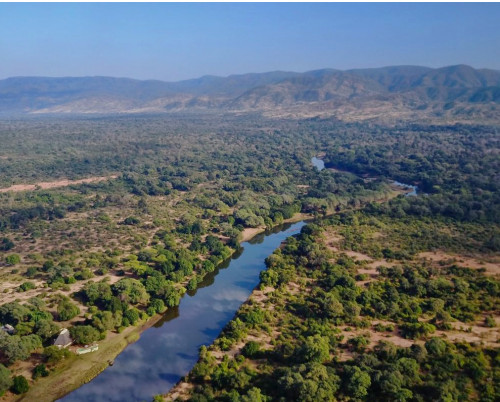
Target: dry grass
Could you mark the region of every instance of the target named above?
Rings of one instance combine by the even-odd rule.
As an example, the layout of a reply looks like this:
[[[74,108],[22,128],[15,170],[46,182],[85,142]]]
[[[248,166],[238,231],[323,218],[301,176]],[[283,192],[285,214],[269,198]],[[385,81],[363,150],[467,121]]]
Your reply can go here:
[[[21,184],[13,185],[7,188],[0,189],[0,193],[10,192],[31,191],[37,190],[39,189],[44,190],[62,187],[66,187],[72,185],[94,183],[117,178],[119,175],[111,175],[109,176],[96,176],[83,179],[75,180],[69,180],[67,179],[48,182],[40,182],[33,184]]]
[[[489,258],[489,261],[483,261],[478,258],[472,258],[454,254],[443,252],[445,251],[435,251],[433,252],[423,252],[418,255],[419,258],[433,261],[438,263],[443,261],[455,264],[460,267],[475,269],[485,269],[485,272],[490,275],[500,275],[500,257],[498,256]]]

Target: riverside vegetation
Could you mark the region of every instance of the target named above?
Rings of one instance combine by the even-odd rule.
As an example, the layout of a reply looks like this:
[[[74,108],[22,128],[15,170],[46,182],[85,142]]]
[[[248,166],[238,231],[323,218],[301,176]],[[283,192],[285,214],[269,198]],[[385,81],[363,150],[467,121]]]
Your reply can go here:
[[[41,390],[54,399],[78,385],[78,381],[55,386],[63,376],[95,376],[95,367],[85,367],[85,357],[76,357],[71,350],[51,347],[55,335],[66,326],[78,346],[97,341],[110,344],[150,318],[177,305],[186,289],[194,289],[203,276],[238,249],[244,230],[271,227],[301,212],[320,217],[333,213],[342,214],[312,225],[268,260],[270,269],[261,275],[265,296],[260,306],[247,304],[217,342],[215,348],[229,351],[249,335],[256,338],[235,355],[219,356],[223,364],[216,369],[217,355],[204,349],[190,379],[199,384],[191,398],[242,400],[292,398],[364,398],[367,392],[384,398],[417,398],[428,390],[448,389],[451,397],[494,398],[498,357],[497,342],[467,347],[462,343],[429,339],[436,330],[446,332],[457,322],[470,323],[483,318],[486,326],[494,326],[498,313],[498,271],[486,273],[444,263],[419,261],[419,253],[439,250],[488,261],[496,268],[500,242],[498,134],[495,127],[466,125],[432,126],[404,124],[389,127],[368,123],[342,123],[333,119],[281,120],[248,115],[175,114],[166,116],[139,116],[53,119],[5,120],[0,123],[2,187],[98,177],[100,181],[49,189],[0,193],[0,247],[2,252],[0,323],[13,325],[15,334],[0,333],[0,390],[8,397]],[[370,347],[370,337],[356,331],[370,330],[374,324],[380,333],[393,332],[417,345]],[[340,252],[344,251],[363,253],[375,262],[382,258],[390,266],[363,274],[367,264]],[[418,185],[423,194],[416,197],[396,197],[393,179]],[[432,372],[424,365],[448,356],[458,356],[442,372]],[[321,151],[328,168],[317,173],[309,159]],[[480,374],[471,374],[465,365],[469,355],[475,357]],[[321,244],[325,232],[340,240],[338,245]],[[343,331],[357,335],[343,346]],[[279,341],[269,346],[264,334]],[[426,336],[430,346],[420,346]],[[279,390],[269,388],[279,380]],[[78,374],[70,371],[79,364]]]

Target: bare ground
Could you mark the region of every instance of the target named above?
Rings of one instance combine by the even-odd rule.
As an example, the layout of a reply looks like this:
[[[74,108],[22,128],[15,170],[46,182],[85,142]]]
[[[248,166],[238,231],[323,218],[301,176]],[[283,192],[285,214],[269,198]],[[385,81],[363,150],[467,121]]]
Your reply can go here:
[[[73,180],[67,180],[67,179],[55,181],[47,182],[39,182],[35,184],[21,184],[13,185],[7,188],[0,189],[0,193],[11,192],[29,191],[33,191],[39,189],[43,189],[43,190],[80,184],[100,182],[105,180],[114,179],[118,177],[118,175],[112,175],[108,176],[98,176],[90,177],[85,179]]]
[[[419,258],[424,259],[430,260],[434,262],[438,262],[445,261],[454,263],[458,266],[466,268],[479,269],[484,268],[487,274],[492,275],[500,275],[500,257],[498,256],[489,258],[488,261],[479,260],[479,258],[471,258],[444,252],[445,251],[435,251],[433,252],[423,252],[418,255]]]

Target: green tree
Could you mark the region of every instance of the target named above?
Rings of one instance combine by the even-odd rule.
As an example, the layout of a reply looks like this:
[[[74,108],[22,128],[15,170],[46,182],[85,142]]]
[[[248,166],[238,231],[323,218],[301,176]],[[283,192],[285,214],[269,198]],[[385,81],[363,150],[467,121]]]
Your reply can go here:
[[[13,379],[13,383],[11,387],[12,392],[16,394],[21,394],[26,393],[29,389],[29,384],[27,380],[24,376],[20,375],[21,376],[15,376]]]
[[[34,333],[41,337],[43,341],[48,339],[59,331],[59,327],[54,323],[53,322],[46,319],[41,319],[37,320],[34,326]]]
[[[149,300],[149,295],[146,290],[146,289],[142,283],[135,279],[127,278],[122,279],[113,285],[113,292],[117,295],[119,295],[122,300],[133,304],[142,303],[147,303]]]
[[[39,364],[34,368],[33,373],[33,379],[36,379],[40,377],[45,377],[49,375],[49,372],[46,367],[45,364]]]
[[[298,361],[303,362],[318,362],[322,363],[330,359],[330,350],[329,343],[328,339],[319,335],[315,335],[307,337],[304,343],[298,350],[296,357]]]
[[[100,332],[92,326],[88,325],[82,325],[80,326],[75,326],[70,328],[70,332],[71,336],[76,343],[82,345],[89,344],[96,341],[100,339]]]
[[[71,352],[68,349],[60,348],[56,346],[49,346],[44,349],[43,354],[48,364],[56,364],[65,359],[71,356]]]
[[[0,396],[4,394],[4,392],[10,388],[12,384],[11,373],[3,364],[0,364]]]
[[[75,317],[80,313],[80,309],[74,304],[69,301],[69,300],[64,299],[59,302],[59,303],[57,311],[59,320],[61,321],[65,321],[70,320]]]
[[[371,385],[371,379],[369,374],[356,366],[347,366],[345,370],[346,393],[350,396],[357,399],[361,399],[365,398],[368,394],[368,390]]]
[[[241,351],[242,355],[246,357],[252,358],[256,357],[260,350],[260,344],[254,341],[248,341],[244,346]]]

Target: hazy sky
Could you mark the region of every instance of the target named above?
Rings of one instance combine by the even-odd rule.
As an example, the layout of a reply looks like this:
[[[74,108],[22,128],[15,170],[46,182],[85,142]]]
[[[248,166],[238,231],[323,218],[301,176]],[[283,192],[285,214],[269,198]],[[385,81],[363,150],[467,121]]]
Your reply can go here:
[[[500,70],[500,4],[426,3],[415,4],[309,3],[222,3],[216,4],[132,3],[58,3],[42,4],[0,3],[0,78],[25,75],[50,76],[84,76],[103,75],[144,79],[180,80],[210,74],[221,75],[278,70],[303,71],[328,67],[342,69],[408,64],[423,65],[434,67],[461,63]]]

